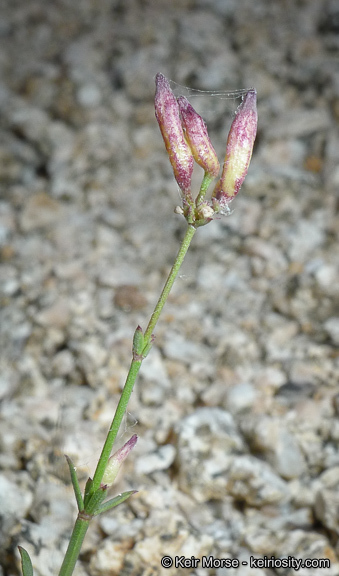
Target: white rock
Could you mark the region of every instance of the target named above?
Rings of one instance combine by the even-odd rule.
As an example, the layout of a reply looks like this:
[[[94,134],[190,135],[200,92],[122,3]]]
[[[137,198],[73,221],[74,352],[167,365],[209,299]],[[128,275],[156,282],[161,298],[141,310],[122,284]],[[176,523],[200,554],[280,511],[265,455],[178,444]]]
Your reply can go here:
[[[28,512],[32,504],[33,496],[31,489],[29,475],[25,472],[17,471],[15,477],[11,474],[0,474],[0,549],[4,552],[9,543],[11,535],[15,532],[15,528],[18,522],[18,518],[22,519]]]
[[[164,352],[167,357],[174,360],[178,360],[186,364],[189,364],[193,362],[198,361],[205,357],[208,359],[209,353],[204,345],[186,339],[180,334],[173,333],[172,331],[167,331],[166,335],[166,339],[164,347]]]
[[[80,87],[77,93],[78,102],[83,106],[91,108],[99,105],[101,101],[101,92],[96,84],[89,83]]]
[[[252,406],[254,401],[257,396],[257,392],[255,388],[249,383],[244,382],[231,387],[227,393],[227,405],[231,412],[234,413],[240,412],[248,409]]]
[[[339,345],[339,317],[333,317],[329,319],[324,323],[324,327],[326,331],[329,335],[334,343],[334,344]]]
[[[143,454],[142,457],[138,458],[136,462],[136,472],[139,474],[149,474],[158,470],[165,470],[169,468],[172,464],[175,458],[176,450],[174,446],[170,444],[162,446],[154,452],[147,454]]]
[[[268,464],[252,456],[239,456],[234,458],[227,474],[227,488],[234,498],[238,501],[245,502],[251,506],[264,506],[268,504],[274,504],[288,499],[289,492],[287,484],[278,476],[274,472]]]
[[[226,488],[227,482],[227,472],[232,462],[233,455],[244,450],[243,441],[237,430],[231,414],[219,408],[201,408],[181,421],[177,426],[178,438],[179,481],[182,490],[192,494],[200,502],[206,501],[211,498],[218,499],[224,498],[227,492]]]

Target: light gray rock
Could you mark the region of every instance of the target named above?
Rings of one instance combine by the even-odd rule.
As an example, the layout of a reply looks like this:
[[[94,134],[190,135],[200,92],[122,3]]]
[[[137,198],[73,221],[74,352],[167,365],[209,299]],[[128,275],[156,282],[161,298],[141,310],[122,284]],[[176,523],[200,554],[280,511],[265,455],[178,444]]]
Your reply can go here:
[[[202,344],[186,340],[182,335],[169,332],[166,335],[166,339],[164,348],[164,352],[167,357],[171,359],[180,361],[186,364],[190,364],[200,360],[201,358],[208,357],[208,351]]]
[[[246,411],[251,408],[257,396],[257,393],[254,387],[249,383],[244,382],[234,386],[228,391],[227,396],[227,405],[231,413],[235,413],[239,412]]]
[[[154,453],[144,454],[136,461],[136,472],[139,474],[150,474],[155,471],[168,469],[174,461],[176,453],[175,446],[168,444],[160,447]]]
[[[66,376],[72,373],[75,367],[74,358],[72,354],[69,350],[62,350],[54,357],[53,362],[53,367],[54,371],[57,376]]]
[[[232,455],[239,453],[245,449],[243,441],[238,432],[231,414],[218,408],[202,408],[187,417],[177,426],[178,440],[178,450],[179,480],[181,489],[192,494],[198,501],[203,502],[211,498],[220,499],[226,496],[227,474],[232,461]]]
[[[235,499],[236,501],[245,502],[251,506],[264,506],[268,504],[274,504],[286,501],[289,497],[288,485],[271,469],[269,465],[252,456],[239,456],[233,458],[232,462],[227,474],[227,489]]]
[[[10,542],[11,538],[17,531],[18,519],[22,519],[29,511],[33,501],[32,490],[32,481],[27,472],[21,471],[17,471],[15,476],[7,474],[5,477],[4,473],[0,475],[0,517],[1,521],[0,536],[0,548],[3,554]]]
[[[324,324],[324,327],[326,331],[334,343],[335,345],[339,345],[339,317],[331,317],[333,318],[329,318]]]
[[[327,529],[339,534],[339,523],[338,519],[339,501],[339,496],[336,490],[328,490],[325,488],[319,490],[316,495],[315,504],[314,509],[316,517]]]
[[[283,422],[279,419],[266,416],[259,420],[251,421],[246,426],[245,422],[244,429],[245,433],[251,446],[263,453],[267,455],[268,460],[276,472],[282,477],[286,479],[299,478],[306,470],[306,464],[304,456],[295,438],[285,427]]]

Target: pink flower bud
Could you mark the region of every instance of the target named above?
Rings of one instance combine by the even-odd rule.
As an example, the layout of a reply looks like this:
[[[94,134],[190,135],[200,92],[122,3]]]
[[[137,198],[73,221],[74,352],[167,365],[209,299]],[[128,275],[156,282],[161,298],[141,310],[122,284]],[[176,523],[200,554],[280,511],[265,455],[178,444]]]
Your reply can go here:
[[[102,486],[104,485],[111,486],[114,482],[116,478],[122,464],[125,459],[131,451],[135,445],[137,441],[137,435],[135,434],[113,455],[110,457],[101,482]]]
[[[253,147],[256,135],[257,125],[256,90],[252,89],[248,91],[238,109],[230,130],[228,137],[226,151],[226,155],[221,178],[217,184],[213,194],[214,198],[219,201],[218,203],[221,209],[226,207],[231,199],[238,193],[247,173],[252,154]]]
[[[215,151],[208,135],[206,124],[202,118],[194,109],[188,100],[183,95],[177,99],[183,126],[185,130],[185,135],[191,149],[195,161],[213,178],[217,177],[220,169],[220,165]]]
[[[156,76],[155,113],[165,145],[174,173],[177,183],[184,194],[190,192],[192,174],[194,161],[191,150],[185,139],[183,130],[179,114],[179,107],[176,99],[171,89],[168,80],[159,72]]]

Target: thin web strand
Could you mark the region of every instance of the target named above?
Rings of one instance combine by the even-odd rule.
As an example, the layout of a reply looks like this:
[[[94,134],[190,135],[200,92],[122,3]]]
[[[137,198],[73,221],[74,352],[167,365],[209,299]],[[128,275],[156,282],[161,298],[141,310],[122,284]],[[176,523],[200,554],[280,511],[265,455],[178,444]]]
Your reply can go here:
[[[234,100],[239,98],[243,96],[248,92],[249,88],[244,88],[232,90],[225,91],[221,90],[207,90],[197,89],[181,85],[172,80],[169,80],[171,86],[174,93],[180,95],[186,96],[190,98],[195,97],[204,96],[204,95],[217,98],[224,100]]]

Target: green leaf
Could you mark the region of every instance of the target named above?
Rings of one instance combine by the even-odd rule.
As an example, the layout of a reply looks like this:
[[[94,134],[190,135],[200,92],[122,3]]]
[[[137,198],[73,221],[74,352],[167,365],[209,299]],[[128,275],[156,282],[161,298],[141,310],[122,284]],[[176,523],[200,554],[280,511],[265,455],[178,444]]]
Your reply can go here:
[[[87,505],[93,494],[92,490],[93,480],[90,478],[88,478],[88,479],[85,486],[84,497],[84,507],[85,509]]]
[[[155,336],[152,334],[150,338],[146,343],[144,348],[142,352],[142,357],[145,359],[150,351],[152,347],[154,340],[155,340]]]
[[[30,557],[28,553],[25,549],[20,546],[18,546],[19,551],[21,556],[21,560],[23,576],[33,576],[33,570],[32,563]]]
[[[112,499],[111,499],[106,502],[96,511],[94,515],[97,515],[107,511],[117,506],[126,500],[132,495],[138,492],[137,490],[131,490],[118,495]]]
[[[69,467],[71,478],[71,480],[73,487],[77,503],[78,509],[79,511],[83,510],[84,506],[84,504],[82,496],[81,491],[76,473],[76,470],[70,458],[66,455],[65,456]]]
[[[88,501],[85,507],[85,513],[91,515],[96,515],[98,507],[100,506],[106,495],[107,491],[107,486],[102,486],[95,492],[94,492]]]

